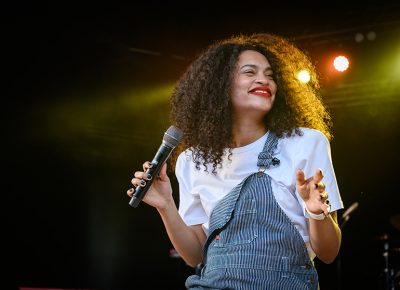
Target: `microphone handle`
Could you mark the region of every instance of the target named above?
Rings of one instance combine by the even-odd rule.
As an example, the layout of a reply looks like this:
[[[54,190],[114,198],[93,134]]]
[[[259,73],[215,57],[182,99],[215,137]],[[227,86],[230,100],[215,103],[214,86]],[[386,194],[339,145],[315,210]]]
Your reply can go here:
[[[142,187],[143,186],[138,186],[135,188],[135,192],[131,199],[129,203],[132,207],[136,208],[139,204],[147,192],[153,182],[154,178],[156,178],[165,162],[169,157],[171,153],[173,148],[170,147],[162,143],[156,155],[153,159],[151,163],[152,163],[152,167],[147,169],[146,174],[151,174],[151,179],[146,181],[146,185]]]

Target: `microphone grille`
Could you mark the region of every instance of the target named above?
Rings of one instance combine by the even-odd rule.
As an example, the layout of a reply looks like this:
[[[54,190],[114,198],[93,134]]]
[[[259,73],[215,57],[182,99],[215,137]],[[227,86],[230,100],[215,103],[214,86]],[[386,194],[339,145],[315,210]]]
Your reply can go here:
[[[163,141],[164,141],[173,147],[177,146],[178,144],[181,140],[183,136],[183,132],[178,128],[174,126],[170,126],[164,134],[164,136]]]

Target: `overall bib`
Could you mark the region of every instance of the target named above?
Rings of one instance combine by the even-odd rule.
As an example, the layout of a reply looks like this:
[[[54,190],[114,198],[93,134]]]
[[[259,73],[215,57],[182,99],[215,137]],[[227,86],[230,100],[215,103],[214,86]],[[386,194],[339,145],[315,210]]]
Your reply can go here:
[[[279,139],[270,131],[262,152],[258,155],[258,162],[259,172],[251,174],[239,184],[219,202],[211,214],[210,221],[209,236],[205,244],[203,256],[204,260],[200,275],[192,275],[187,278],[185,285],[187,289],[216,289],[271,290],[280,289],[284,290],[293,289],[318,289],[318,276],[313,263],[310,259],[305,243],[299,232],[274,198],[271,186],[271,177],[263,171],[273,166],[279,166],[280,161],[273,155]]]

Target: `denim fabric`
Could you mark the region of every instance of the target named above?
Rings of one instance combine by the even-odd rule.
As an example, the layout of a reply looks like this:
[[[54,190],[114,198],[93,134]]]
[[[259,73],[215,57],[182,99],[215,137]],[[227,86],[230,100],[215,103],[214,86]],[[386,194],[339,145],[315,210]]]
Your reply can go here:
[[[299,232],[275,200],[271,187],[271,179],[263,170],[273,166],[279,166],[279,162],[271,162],[277,142],[277,137],[269,133],[263,152],[259,156],[259,165],[262,170],[249,176],[234,188],[214,209],[210,218],[210,234],[205,244],[203,267],[199,275],[192,275],[187,278],[185,285],[187,289],[266,289],[270,290],[281,289],[318,289],[318,276],[312,261],[310,260],[306,246]]]

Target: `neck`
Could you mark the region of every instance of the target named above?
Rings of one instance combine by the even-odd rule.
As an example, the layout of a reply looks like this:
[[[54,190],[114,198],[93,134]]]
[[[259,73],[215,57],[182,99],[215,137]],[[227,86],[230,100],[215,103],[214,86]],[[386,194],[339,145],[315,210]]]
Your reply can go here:
[[[233,139],[232,148],[242,147],[251,143],[252,143],[258,139],[262,136],[267,132],[267,127],[263,124],[261,124],[257,126],[253,124],[251,125],[242,124],[240,125],[234,125],[233,130]]]

